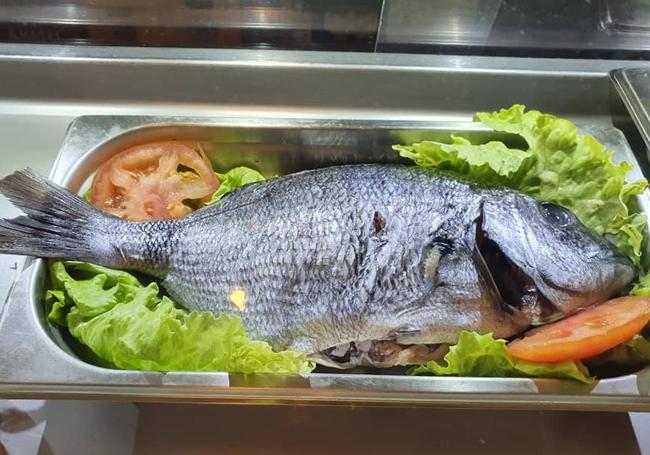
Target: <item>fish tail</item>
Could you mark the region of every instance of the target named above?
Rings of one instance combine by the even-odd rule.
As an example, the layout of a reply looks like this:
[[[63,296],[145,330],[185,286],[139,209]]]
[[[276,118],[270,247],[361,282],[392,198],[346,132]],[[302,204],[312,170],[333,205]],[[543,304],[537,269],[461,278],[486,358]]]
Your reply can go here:
[[[0,192],[16,206],[25,212],[26,216],[0,220],[0,253],[52,258],[73,259],[91,262],[110,267],[120,267],[123,261],[111,251],[110,234],[122,221],[100,211],[78,196],[45,178],[40,176],[30,169],[25,169],[16,172],[0,180]]]

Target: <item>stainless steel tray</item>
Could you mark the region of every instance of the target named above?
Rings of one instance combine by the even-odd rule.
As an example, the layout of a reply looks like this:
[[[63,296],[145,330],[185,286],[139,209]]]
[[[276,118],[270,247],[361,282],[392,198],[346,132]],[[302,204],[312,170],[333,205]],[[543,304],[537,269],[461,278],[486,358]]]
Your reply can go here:
[[[312,403],[417,404],[421,405],[502,407],[650,410],[650,367],[634,375],[602,380],[592,386],[563,380],[435,377],[412,377],[382,374],[314,373],[303,376],[250,375],[219,373],[165,373],[113,370],[91,365],[79,359],[58,330],[47,322],[43,307],[44,266],[41,260],[25,259],[21,276],[12,286],[8,300],[0,317],[0,396],[35,396],[169,401],[180,400],[276,404],[285,402]],[[493,133],[474,123],[416,121],[378,121],[286,119],[267,119],[110,116],[79,117],[70,125],[50,177],[77,192],[100,163],[117,151],[133,144],[162,139],[175,139],[200,142],[218,169],[225,169],[237,165],[250,165],[268,175],[281,174],[297,170],[340,163],[397,161],[398,157],[389,149],[392,143],[428,139],[446,140],[451,133],[462,133],[480,139],[499,139],[508,142],[517,141],[513,136]],[[599,125],[580,129],[594,135],[616,152],[615,158],[638,164],[622,132],[612,127]],[[640,207],[650,214],[650,199],[647,193],[638,198]],[[631,178],[641,177],[637,169]]]

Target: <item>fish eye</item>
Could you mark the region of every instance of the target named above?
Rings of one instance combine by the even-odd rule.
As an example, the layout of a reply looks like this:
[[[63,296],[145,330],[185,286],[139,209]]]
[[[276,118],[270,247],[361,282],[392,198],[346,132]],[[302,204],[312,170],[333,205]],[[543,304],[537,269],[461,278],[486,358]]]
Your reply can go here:
[[[569,210],[565,208],[555,204],[544,202],[541,205],[541,211],[546,220],[552,224],[557,226],[564,227],[572,223],[572,218],[571,214]]]

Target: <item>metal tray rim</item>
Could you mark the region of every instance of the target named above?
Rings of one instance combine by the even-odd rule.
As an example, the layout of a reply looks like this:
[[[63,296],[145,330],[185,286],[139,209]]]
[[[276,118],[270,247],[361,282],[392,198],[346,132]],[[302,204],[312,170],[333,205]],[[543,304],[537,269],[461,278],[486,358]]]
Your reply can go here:
[[[650,409],[650,394],[642,384],[650,382],[650,367],[631,375],[601,380],[591,387],[574,382],[551,379],[496,378],[417,377],[315,373],[287,380],[281,387],[265,385],[245,375],[222,373],[169,373],[118,371],[92,365],[66,354],[67,381],[59,378],[41,381],[0,369],[0,396],[30,396],[34,394],[49,396],[121,398],[158,399],[193,399],[212,401],[263,401],[281,395],[280,401],[297,401],[306,400],[344,402],[359,400],[365,402],[403,402],[460,405],[499,403],[512,406],[524,405],[594,408],[619,404],[625,408]],[[49,177],[58,183],[65,185],[78,164],[108,141],[137,130],[154,126],[183,124],[240,127],[346,128],[453,129],[490,130],[476,123],[417,121],[336,121],[284,119],[250,119],[215,117],[99,116],[79,116],[70,125]],[[43,264],[41,260],[27,261],[22,277],[30,276],[16,283],[0,323],[1,328],[9,315],[18,316],[26,311],[15,302],[35,293],[33,278]],[[96,122],[109,120],[121,126],[108,132],[101,131],[79,138],[75,136],[75,130]],[[45,333],[41,333],[51,345],[41,347],[45,353],[52,353],[52,349],[62,351]],[[649,197],[646,191],[643,206],[647,210]],[[30,305],[31,319],[37,318],[34,307]],[[628,151],[627,159],[636,164],[634,156]],[[70,155],[74,149],[86,151]],[[388,389],[377,385],[388,382]],[[207,383],[193,379],[210,379]],[[120,380],[111,382],[110,377]]]

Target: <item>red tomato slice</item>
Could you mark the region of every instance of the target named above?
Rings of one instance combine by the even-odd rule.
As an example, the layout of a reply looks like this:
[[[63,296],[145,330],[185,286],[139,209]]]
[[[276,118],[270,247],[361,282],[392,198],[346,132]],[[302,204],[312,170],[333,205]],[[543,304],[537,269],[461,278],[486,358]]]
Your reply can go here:
[[[214,193],[220,185],[208,160],[192,149],[180,143],[171,141],[134,146],[114,156],[100,167],[93,181],[91,192],[91,203],[97,207],[124,219],[138,221],[179,218],[193,211],[183,201],[207,198]]]
[[[629,340],[643,329],[650,321],[650,298],[629,296],[615,299],[587,309],[560,321],[540,327],[531,331],[527,335],[508,344],[507,348],[512,357],[533,362],[557,362],[587,358],[601,353]]]

